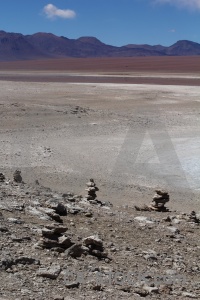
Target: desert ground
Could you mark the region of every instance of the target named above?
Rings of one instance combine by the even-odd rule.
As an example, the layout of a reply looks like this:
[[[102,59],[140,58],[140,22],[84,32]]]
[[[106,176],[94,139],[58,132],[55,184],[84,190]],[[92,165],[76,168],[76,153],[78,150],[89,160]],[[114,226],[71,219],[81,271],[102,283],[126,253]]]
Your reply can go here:
[[[0,300],[67,300],[86,299],[121,300],[126,299],[135,300],[144,299],[167,300],[200,299],[200,242],[199,238],[200,222],[200,72],[199,57],[185,58],[168,58],[102,59],[65,60],[0,63],[0,114],[1,118],[0,141]],[[157,211],[149,207],[156,190],[167,190],[170,197],[166,211]],[[85,190],[86,184],[93,177],[98,188],[97,199]],[[86,187],[95,187],[91,180]]]
[[[47,61],[0,63],[0,110],[1,116],[0,147],[1,169],[9,175],[15,169],[21,169],[25,181],[32,182],[37,179],[45,186],[53,188],[59,191],[73,190],[77,194],[84,194],[85,183],[87,179],[94,177],[100,188],[99,198],[116,203],[147,203],[151,198],[155,188],[166,188],[171,196],[171,206],[178,209],[199,208],[200,195],[200,168],[199,164],[200,150],[200,70],[199,57],[171,58],[160,58],[90,59],[71,59]]]

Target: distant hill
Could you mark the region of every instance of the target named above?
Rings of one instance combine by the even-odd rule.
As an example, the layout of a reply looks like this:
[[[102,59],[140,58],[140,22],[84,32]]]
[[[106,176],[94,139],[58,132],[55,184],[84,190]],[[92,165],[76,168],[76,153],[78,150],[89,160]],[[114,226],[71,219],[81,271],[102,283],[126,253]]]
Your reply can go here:
[[[106,44],[94,37],[81,37],[77,39],[71,39],[62,36],[60,37],[50,33],[38,33],[31,35],[23,35],[19,33],[8,33],[4,31],[0,31],[0,61],[29,60],[49,58],[54,58],[77,57],[81,58],[94,57],[124,57],[147,56],[185,56],[200,55],[200,44],[190,41],[185,40],[179,41],[169,47],[165,47],[161,45],[157,45],[153,46],[145,44],[140,45],[130,44],[120,47],[109,45]]]
[[[174,44],[166,49],[166,53],[167,55],[180,56],[196,55],[200,55],[200,44],[191,41],[183,40],[181,41],[179,41]]]

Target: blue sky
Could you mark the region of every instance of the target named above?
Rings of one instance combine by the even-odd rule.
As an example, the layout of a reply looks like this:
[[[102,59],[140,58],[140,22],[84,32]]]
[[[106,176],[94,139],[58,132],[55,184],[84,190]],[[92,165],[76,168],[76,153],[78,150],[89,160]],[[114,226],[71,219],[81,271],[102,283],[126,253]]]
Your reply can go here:
[[[2,0],[0,6],[0,30],[4,30],[10,32],[19,32],[25,34],[30,34],[38,32],[50,32],[59,36],[65,36],[69,38],[77,38],[81,36],[95,36],[103,42],[112,45],[121,46],[129,43],[140,44],[146,43],[153,45],[160,44],[168,46],[174,43],[178,40],[186,39],[200,43],[200,0]]]

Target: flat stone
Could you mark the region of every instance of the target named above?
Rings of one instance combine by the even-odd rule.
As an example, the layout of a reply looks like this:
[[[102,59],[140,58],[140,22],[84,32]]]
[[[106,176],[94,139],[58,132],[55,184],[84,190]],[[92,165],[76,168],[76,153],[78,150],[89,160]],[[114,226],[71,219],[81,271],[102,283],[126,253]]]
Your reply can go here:
[[[59,214],[55,213],[55,211],[53,209],[49,208],[39,207],[38,209],[42,212],[44,213],[54,220],[58,222],[62,222],[62,219],[61,219]]]
[[[25,222],[19,219],[13,218],[8,218],[7,220],[12,223],[17,224],[22,224]]]
[[[32,264],[39,265],[40,263],[40,261],[36,259],[28,257],[23,256],[21,257],[16,258],[14,262],[16,263],[14,264],[24,264],[24,265],[28,264],[28,265]]]
[[[59,275],[61,271],[61,267],[58,265],[51,265],[50,267],[46,268],[39,268],[38,272],[37,270],[37,275],[42,277],[46,277],[52,279],[56,279]]]
[[[55,295],[54,297],[53,295],[53,300],[64,300],[64,297],[59,295]]]
[[[8,232],[9,231],[6,227],[2,226],[0,226],[0,232]]]
[[[171,230],[171,233],[175,234],[179,234],[180,232],[181,231],[177,228],[173,226],[168,226],[167,228],[170,232]]]
[[[68,255],[74,258],[78,257],[82,257],[80,256],[84,253],[86,253],[90,250],[89,249],[85,247],[80,244],[75,244],[73,245],[65,251],[65,253],[68,257]]]
[[[165,270],[165,273],[168,275],[176,275],[177,273],[177,271],[172,269],[169,269]]]
[[[79,282],[72,282],[70,283],[65,283],[65,287],[70,288],[78,288],[80,284]]]
[[[0,269],[6,270],[12,266],[14,264],[14,260],[10,257],[3,257],[0,261]]]
[[[54,234],[55,236],[55,233],[53,229],[51,230],[47,228],[43,228],[42,231],[42,235],[48,238],[53,236]]]
[[[38,247],[40,247],[50,249],[56,247],[58,247],[58,241],[56,239],[52,239],[44,238],[43,239],[39,241],[36,245]]]
[[[88,245],[94,245],[102,247],[103,245],[103,241],[96,235],[92,236],[90,236],[83,239],[83,243],[87,246]]]
[[[67,231],[68,228],[65,226],[55,223],[51,224],[49,224],[45,226],[47,229],[51,230],[56,234],[61,234]]]
[[[147,217],[143,216],[138,216],[134,218],[135,221],[136,219],[136,221],[148,224],[153,224],[156,222],[151,219]]]
[[[150,294],[154,293],[158,293],[159,291],[158,287],[151,287],[146,285],[142,287],[144,288],[143,289],[149,293]]]
[[[63,247],[67,248],[71,246],[72,244],[71,239],[69,237],[65,236],[62,236],[58,238],[58,244]]]
[[[25,211],[30,214],[34,216],[37,216],[39,219],[44,220],[51,220],[51,216],[50,218],[46,213],[39,210],[34,207],[29,206],[29,207],[26,208]]]
[[[198,298],[195,294],[187,292],[183,292],[182,295],[184,297],[186,297],[196,299]]]
[[[64,204],[61,203],[57,201],[53,200],[50,200],[46,202],[46,205],[50,208],[54,210],[55,212],[61,216],[63,216],[67,215],[67,210]]]
[[[79,206],[75,205],[73,205],[68,203],[64,206],[66,206],[68,213],[72,214],[76,214],[80,213],[84,211],[84,209]]]
[[[102,258],[106,258],[108,254],[105,252],[101,251],[97,249],[94,249],[90,251],[90,255],[91,254],[97,257]]]

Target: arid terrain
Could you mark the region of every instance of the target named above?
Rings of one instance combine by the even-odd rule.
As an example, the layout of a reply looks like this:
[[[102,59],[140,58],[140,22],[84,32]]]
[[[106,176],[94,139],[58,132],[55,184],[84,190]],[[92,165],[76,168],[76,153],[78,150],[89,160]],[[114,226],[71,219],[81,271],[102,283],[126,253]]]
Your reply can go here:
[[[200,174],[199,162],[200,128],[200,70],[199,57],[173,58],[107,59],[73,59],[48,61],[1,63],[0,67],[1,103],[1,157],[3,170],[8,170],[19,167],[27,177],[28,182],[39,178],[43,184],[63,191],[67,188],[72,189],[77,193],[83,193],[85,178],[94,177],[103,187],[101,196],[113,202],[132,202],[148,198],[147,188],[151,192],[156,186],[163,185],[172,190],[182,191],[184,196],[177,196],[172,205],[187,205],[188,201],[193,198],[193,206],[200,205],[196,198],[200,188],[199,178]],[[131,84],[131,82],[142,83],[144,80],[152,84]],[[183,188],[187,189],[192,196],[188,198]],[[125,73],[126,65],[129,70]],[[126,80],[130,82],[125,84]]]
[[[34,275],[39,263],[22,262],[17,266],[16,259],[1,272],[5,279],[0,296],[11,300],[16,299],[139,299],[144,296],[148,299],[179,299],[200,297],[200,288],[198,279],[200,267],[198,263],[199,251],[199,225],[191,220],[190,215],[191,211],[200,212],[200,70],[199,57],[176,58],[172,57],[165,58],[101,59],[76,59],[17,62],[0,64],[0,113],[1,117],[0,148],[1,172],[8,178],[12,178],[13,172],[17,169],[21,170],[25,184],[2,183],[1,201],[8,199],[7,204],[2,203],[2,226],[9,230],[1,230],[3,257],[8,257],[7,252],[12,256],[30,254],[44,225],[40,219],[30,219],[31,209],[46,206],[46,202],[52,198],[69,204],[71,200],[63,199],[62,193],[72,192],[77,195],[85,195],[85,183],[93,177],[99,188],[98,200],[113,203],[113,208],[104,208],[83,202],[77,196],[73,200],[77,206],[83,205],[84,210],[80,210],[76,219],[71,211],[63,220],[65,225],[70,227],[70,234],[75,237],[74,243],[90,235],[99,234],[112,254],[112,260],[103,258],[103,266],[97,265],[97,257],[90,263],[87,256],[86,260],[77,260],[70,257],[65,261],[63,256],[57,253],[34,250],[32,256],[41,260],[41,265],[55,262],[65,269],[67,263],[77,270],[89,270],[91,263],[93,271],[104,270],[107,266],[123,273],[127,267],[137,268],[137,274],[143,274],[144,270],[152,270],[156,272],[170,269],[168,274],[181,274],[187,276],[187,283],[179,283],[165,287],[158,287],[153,291],[149,286],[142,295],[140,284],[119,289],[115,285],[106,287],[93,286],[90,294],[91,286],[83,284],[67,293],[59,276],[52,284],[52,278],[40,279]],[[171,197],[168,206],[171,212],[167,213],[149,212],[136,212],[133,207],[151,203],[155,188],[166,189]],[[14,247],[20,243],[21,254],[16,254],[11,245],[14,238],[9,234],[14,230],[17,235],[27,236],[28,232],[35,231],[30,242],[23,240],[14,242]],[[12,281],[21,282],[20,276],[28,276],[24,288],[12,289]],[[21,212],[14,208],[4,207],[14,199],[22,204]],[[8,219],[16,218],[22,220],[22,225],[14,225]],[[170,236],[166,234],[168,226],[178,226]],[[140,227],[135,217],[147,217]],[[6,281],[10,280],[8,292],[5,291]],[[55,288],[55,293],[47,292],[47,287],[51,289]],[[17,294],[17,298],[12,298],[12,291]],[[143,255],[150,255],[145,262]],[[37,287],[41,295],[37,297]],[[34,185],[37,179],[40,185]],[[30,281],[35,279],[35,286]],[[45,190],[43,186],[53,191]],[[62,296],[56,298],[57,293]],[[131,259],[133,255],[135,263]]]

